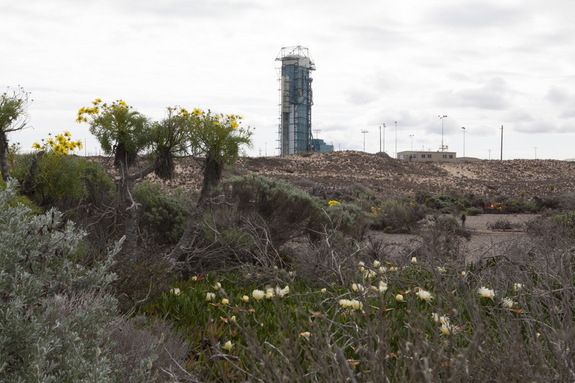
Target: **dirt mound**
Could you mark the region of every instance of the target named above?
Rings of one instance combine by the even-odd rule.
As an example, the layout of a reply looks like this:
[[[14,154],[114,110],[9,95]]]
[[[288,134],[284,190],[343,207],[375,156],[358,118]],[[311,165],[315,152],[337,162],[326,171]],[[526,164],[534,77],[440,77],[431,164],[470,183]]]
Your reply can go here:
[[[415,163],[391,159],[386,155],[372,154],[354,151],[339,151],[328,153],[313,153],[274,157],[240,158],[235,167],[226,173],[226,177],[253,173],[275,179],[280,179],[305,189],[320,187],[338,190],[351,187],[362,187],[378,197],[401,195],[412,195],[419,191],[433,193],[452,191],[488,196],[508,195],[517,196],[523,192],[528,196],[541,196],[572,193],[575,189],[575,162],[548,160],[496,160],[464,161],[437,163]],[[183,187],[187,189],[199,189],[201,185],[201,163],[190,157],[177,158],[176,179],[165,183],[166,188]],[[110,167],[111,162],[100,157],[99,161]]]

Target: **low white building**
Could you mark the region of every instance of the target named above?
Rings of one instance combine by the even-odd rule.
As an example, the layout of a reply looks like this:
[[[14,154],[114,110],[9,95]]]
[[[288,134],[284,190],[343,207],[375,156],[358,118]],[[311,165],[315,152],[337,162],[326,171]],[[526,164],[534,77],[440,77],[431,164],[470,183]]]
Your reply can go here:
[[[456,158],[456,152],[438,151],[403,151],[397,153],[397,159],[406,161],[419,162],[431,162],[454,161]]]

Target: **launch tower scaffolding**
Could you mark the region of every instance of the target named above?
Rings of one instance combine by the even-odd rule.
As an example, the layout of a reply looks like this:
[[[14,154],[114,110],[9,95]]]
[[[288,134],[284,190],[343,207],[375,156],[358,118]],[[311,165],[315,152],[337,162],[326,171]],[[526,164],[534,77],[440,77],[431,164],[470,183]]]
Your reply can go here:
[[[308,49],[300,46],[282,48],[275,61],[281,61],[281,70],[279,74],[280,88],[280,119],[278,131],[281,155],[315,151],[311,125],[311,107],[313,103],[310,72],[315,69],[315,65],[309,56]]]

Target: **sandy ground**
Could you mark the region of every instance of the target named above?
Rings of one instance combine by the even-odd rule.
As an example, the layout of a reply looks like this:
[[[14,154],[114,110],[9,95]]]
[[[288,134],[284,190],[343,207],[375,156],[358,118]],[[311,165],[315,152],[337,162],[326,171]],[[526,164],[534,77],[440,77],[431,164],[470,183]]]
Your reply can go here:
[[[488,257],[503,254],[507,249],[525,238],[524,228],[526,223],[538,217],[537,215],[517,214],[518,215],[498,214],[485,214],[476,216],[468,216],[466,222],[466,228],[471,231],[471,237],[469,241],[461,239],[461,250],[465,257],[465,262],[468,263],[484,257]],[[410,257],[412,253],[421,243],[421,237],[409,234],[389,234],[378,232],[370,232],[368,236],[383,243],[388,254],[402,254],[407,257]],[[490,229],[490,226],[500,220],[518,225],[516,229],[505,231]]]

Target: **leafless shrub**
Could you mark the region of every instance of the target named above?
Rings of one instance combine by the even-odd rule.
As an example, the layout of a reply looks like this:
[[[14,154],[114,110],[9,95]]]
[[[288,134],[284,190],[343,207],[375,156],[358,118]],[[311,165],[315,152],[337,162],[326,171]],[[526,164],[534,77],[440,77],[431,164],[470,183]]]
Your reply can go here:
[[[151,324],[146,323],[146,319],[142,317],[119,318],[111,330],[109,335],[114,341],[113,352],[123,357],[123,365],[125,371],[122,382],[145,382],[194,382],[198,381],[186,370],[186,364],[189,352],[189,344],[170,326],[163,321],[157,320]],[[147,371],[146,376],[135,376],[132,371]]]
[[[514,223],[507,219],[500,219],[492,223],[488,223],[487,228],[491,230],[500,230],[504,231],[509,230],[516,230],[521,228],[522,224],[518,223]]]

